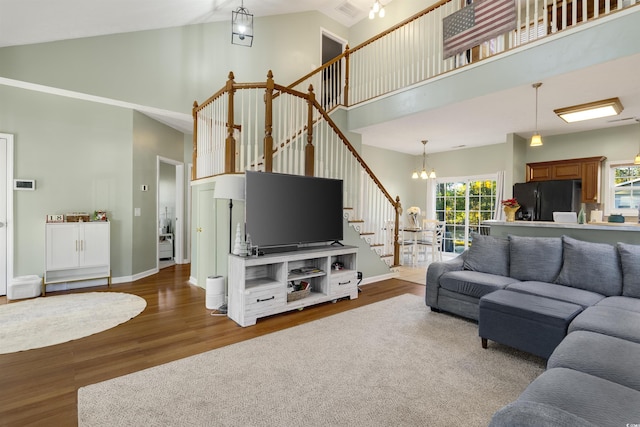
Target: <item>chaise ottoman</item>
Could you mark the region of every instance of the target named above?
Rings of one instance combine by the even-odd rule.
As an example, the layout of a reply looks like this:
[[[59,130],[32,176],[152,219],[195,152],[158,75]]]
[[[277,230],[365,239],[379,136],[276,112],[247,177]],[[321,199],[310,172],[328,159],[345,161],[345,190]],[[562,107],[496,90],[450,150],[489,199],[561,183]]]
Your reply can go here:
[[[529,294],[520,293],[507,290],[499,290],[481,297],[479,304],[479,335],[482,340],[482,347],[487,349],[487,340],[491,340],[547,359],[566,335],[569,324],[583,309],[580,305]]]

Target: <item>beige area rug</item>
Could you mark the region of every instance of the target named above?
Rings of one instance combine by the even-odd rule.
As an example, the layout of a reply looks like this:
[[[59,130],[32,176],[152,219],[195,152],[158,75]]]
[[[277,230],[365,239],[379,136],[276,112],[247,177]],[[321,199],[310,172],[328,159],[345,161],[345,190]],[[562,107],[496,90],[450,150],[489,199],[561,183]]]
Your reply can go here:
[[[281,331],[79,389],[78,394],[78,417],[80,426],[329,426],[485,426],[494,412],[517,397],[532,380],[544,370],[544,360],[495,345],[482,350],[476,324],[448,315],[429,312],[422,297],[408,294]]]
[[[58,344],[88,336],[114,327],[129,320],[142,312],[146,306],[146,301],[142,298],[131,294],[111,292],[92,292],[43,297],[0,306],[0,355]]]

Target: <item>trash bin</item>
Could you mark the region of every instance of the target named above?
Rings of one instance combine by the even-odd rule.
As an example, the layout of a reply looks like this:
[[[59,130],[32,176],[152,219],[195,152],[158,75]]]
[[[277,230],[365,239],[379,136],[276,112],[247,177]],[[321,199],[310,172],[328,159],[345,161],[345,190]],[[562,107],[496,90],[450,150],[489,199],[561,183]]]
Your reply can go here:
[[[223,276],[208,276],[206,282],[206,308],[214,310],[218,309],[224,305],[225,301],[225,280]]]
[[[42,291],[42,278],[36,275],[23,276],[15,277],[9,285],[7,291],[7,299],[11,300],[37,297],[41,295]]]

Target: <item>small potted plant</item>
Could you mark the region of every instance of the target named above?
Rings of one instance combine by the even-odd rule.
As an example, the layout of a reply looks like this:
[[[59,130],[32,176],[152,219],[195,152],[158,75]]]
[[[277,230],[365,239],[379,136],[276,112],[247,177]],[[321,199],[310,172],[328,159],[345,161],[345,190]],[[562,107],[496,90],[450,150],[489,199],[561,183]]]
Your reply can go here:
[[[505,213],[507,222],[511,222],[515,221],[515,215],[520,206],[515,198],[506,199],[501,201],[502,206]]]

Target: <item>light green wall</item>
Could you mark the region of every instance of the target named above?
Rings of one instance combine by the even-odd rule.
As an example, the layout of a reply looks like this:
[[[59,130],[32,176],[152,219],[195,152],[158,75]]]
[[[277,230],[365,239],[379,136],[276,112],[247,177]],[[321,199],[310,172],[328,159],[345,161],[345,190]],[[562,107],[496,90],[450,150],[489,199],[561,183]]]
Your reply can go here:
[[[36,191],[20,191],[14,193],[15,242],[14,275],[44,274],[44,227],[46,214],[63,214],[80,211],[91,213],[95,210],[106,210],[111,224],[111,257],[113,276],[131,275],[132,271],[132,217],[132,138],[133,120],[130,110],[9,87],[0,85],[0,131],[15,135],[14,177],[36,180]]]
[[[0,48],[0,76],[60,88],[190,114],[193,101],[202,102],[223,86],[230,71],[234,71],[237,82],[265,81],[270,68],[279,84],[289,84],[320,65],[320,27],[325,28],[343,38],[347,38],[347,29],[319,12],[295,13],[254,19],[255,35],[253,47],[249,48],[230,44],[230,21],[94,37],[14,47]]]
[[[157,256],[156,245],[158,226],[156,221],[157,203],[157,156],[182,162],[184,153],[184,138],[183,134],[140,113],[133,111],[133,173],[132,178],[133,198],[133,209],[129,212],[133,219],[133,272],[138,273],[155,269],[157,265]],[[134,208],[140,208],[141,216],[134,216]],[[148,185],[148,191],[141,191],[141,185]]]

